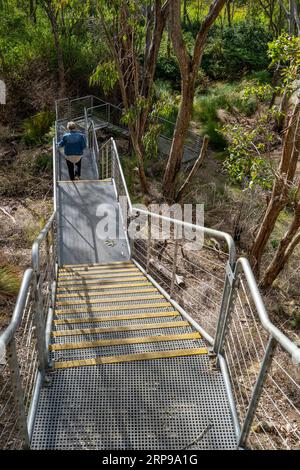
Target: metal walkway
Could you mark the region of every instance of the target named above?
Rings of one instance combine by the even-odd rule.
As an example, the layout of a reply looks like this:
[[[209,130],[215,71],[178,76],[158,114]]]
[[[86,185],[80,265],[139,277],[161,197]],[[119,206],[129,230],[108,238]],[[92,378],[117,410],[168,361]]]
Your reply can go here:
[[[58,198],[58,217],[60,264],[100,263],[104,264],[113,261],[120,261],[129,259],[129,253],[123,226],[120,224],[119,207],[117,203],[112,182],[92,181],[59,182],[57,186]],[[116,218],[115,231],[107,234],[107,240],[100,238],[97,234],[98,226],[106,213],[109,219]],[[101,204],[105,204],[105,211],[101,208]]]
[[[85,111],[91,98],[71,102],[72,119],[83,125],[88,141],[88,151],[83,158],[81,181],[69,182],[64,157],[58,153],[57,144],[65,125],[65,117],[57,116],[56,135],[53,145],[54,180],[54,213],[34,243],[32,250],[32,267],[25,272],[11,322],[0,337],[0,448],[115,450],[174,450],[251,448],[256,449],[297,449],[300,441],[299,378],[300,348],[271,322],[247,259],[237,258],[233,239],[229,234],[132,206],[116,145],[112,137],[99,149],[94,121],[86,122]],[[162,239],[156,236],[161,230]]]
[[[200,336],[147,279],[134,263],[86,266],[60,268],[57,290],[56,310],[50,348],[53,371],[50,376],[50,385],[41,391],[31,446],[35,449],[235,449],[236,441],[224,385],[221,373],[211,369],[206,343]]]
[[[193,328],[129,258],[129,249],[119,214],[119,206],[112,181],[96,180],[98,166],[90,148],[83,158],[81,182],[57,181],[59,265],[53,326],[49,348],[52,367],[49,385],[41,390],[31,444],[32,449],[205,449],[236,448],[236,439],[222,374],[212,370],[206,342],[202,339],[200,333]],[[109,220],[117,219],[116,234],[107,233],[109,244],[97,234],[97,224],[102,220],[98,213],[100,204],[106,204]],[[60,179],[67,179],[65,159],[57,154]]]

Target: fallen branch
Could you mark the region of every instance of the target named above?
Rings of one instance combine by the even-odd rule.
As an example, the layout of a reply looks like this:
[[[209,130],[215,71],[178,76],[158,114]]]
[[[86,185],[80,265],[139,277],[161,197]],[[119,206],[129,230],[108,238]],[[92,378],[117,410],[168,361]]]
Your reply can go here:
[[[176,199],[177,202],[180,201],[186,192],[192,179],[195,175],[202,164],[207,153],[207,150],[209,141],[209,137],[205,134],[203,141],[200,153],[198,158],[193,166],[193,167],[185,181],[179,190]]]
[[[14,217],[10,214],[8,212],[5,208],[0,207],[0,210],[7,216],[15,223],[16,223],[16,221]]]

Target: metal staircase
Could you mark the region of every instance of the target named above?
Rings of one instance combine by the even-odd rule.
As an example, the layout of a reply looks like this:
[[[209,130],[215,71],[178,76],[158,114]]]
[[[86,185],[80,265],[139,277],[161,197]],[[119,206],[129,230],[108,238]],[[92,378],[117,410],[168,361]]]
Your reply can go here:
[[[25,272],[11,322],[0,337],[0,447],[7,449],[183,449],[298,449],[300,440],[299,383],[300,349],[271,322],[247,259],[237,258],[233,240],[229,234],[132,206],[116,144],[112,138],[99,148],[93,120],[81,128],[88,136],[89,147],[82,169],[82,180],[70,183],[66,178],[66,167],[56,145],[64,126],[64,118],[58,115],[53,149],[54,177],[54,213],[34,244],[32,251],[32,267]],[[98,225],[105,215],[98,209],[105,204],[108,219],[117,221],[105,240],[99,236]],[[77,101],[71,116],[81,125],[86,112],[86,98]],[[202,242],[190,250],[196,234],[202,236]],[[162,241],[153,236],[160,230],[164,236]],[[136,238],[132,229],[139,231],[144,236]]]

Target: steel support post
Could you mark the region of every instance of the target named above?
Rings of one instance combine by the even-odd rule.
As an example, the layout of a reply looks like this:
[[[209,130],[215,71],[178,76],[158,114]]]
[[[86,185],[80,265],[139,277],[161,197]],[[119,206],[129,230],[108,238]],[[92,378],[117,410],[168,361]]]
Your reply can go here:
[[[34,304],[35,305],[34,312],[34,323],[36,328],[37,348],[39,363],[39,370],[44,380],[46,368],[48,365],[48,355],[46,350],[45,333],[45,322],[43,316],[44,315],[43,308],[43,302],[41,292],[40,279],[40,275],[36,270],[34,273],[33,282]]]
[[[179,244],[178,239],[178,226],[177,226],[175,227],[174,228],[174,236],[175,240],[174,253],[173,263],[172,270],[172,275],[170,291],[170,296],[172,297],[175,285],[176,279],[177,258],[178,254],[178,248]]]
[[[217,355],[222,352],[223,345],[229,314],[230,313],[234,298],[234,292],[236,285],[236,280],[233,273],[232,269],[229,263],[227,265],[225,283],[223,293],[218,323],[215,337],[213,350]]]
[[[19,426],[18,426],[23,444],[24,449],[30,449],[30,442],[27,425],[27,420],[24,402],[24,397],[21,380],[20,369],[18,362],[15,340],[13,337],[6,347],[7,353],[7,359],[10,372],[11,381],[13,389],[13,394],[16,405],[16,410],[17,410]]]
[[[151,252],[151,218],[150,214],[148,214],[147,219],[147,224],[148,236],[147,240],[148,240],[147,249],[147,253],[146,270],[147,274],[149,273],[149,269]]]
[[[247,439],[249,435],[259,400],[261,396],[265,382],[267,377],[267,373],[271,366],[277,344],[277,341],[271,336],[269,339],[263,360],[261,364],[260,370],[251,397],[246,415],[242,428],[238,444],[240,448],[244,448],[246,445]]]

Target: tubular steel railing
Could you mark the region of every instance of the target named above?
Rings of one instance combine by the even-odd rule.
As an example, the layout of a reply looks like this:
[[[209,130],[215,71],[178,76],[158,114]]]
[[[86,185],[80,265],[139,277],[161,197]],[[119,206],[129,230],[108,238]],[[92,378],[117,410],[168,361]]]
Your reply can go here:
[[[241,448],[264,449],[298,449],[300,444],[300,386],[299,377],[300,349],[271,322],[248,261],[244,258],[236,259],[234,243],[230,235],[222,232],[186,223],[158,213],[132,206],[116,145],[111,138],[101,149],[102,155],[111,154],[111,173],[117,197],[122,207],[123,224],[126,231],[132,259],[138,264],[157,286],[202,334],[209,343],[216,359],[215,365],[221,369],[226,387],[237,437],[237,445]],[[198,231],[203,233],[203,245],[193,250],[190,244],[194,242],[194,234]],[[132,232],[132,226],[139,229],[140,236],[136,239]],[[188,229],[178,236],[178,229]]]
[[[109,130],[128,135],[128,129],[123,120],[124,111],[123,108],[104,101],[94,95],[89,95],[84,97],[71,100],[67,99],[69,98],[56,101],[56,117],[57,121],[64,121],[72,119],[80,120],[84,120],[87,131],[92,120],[98,128],[105,127]],[[164,147],[167,143],[167,149],[169,149],[175,129],[176,123],[158,116],[158,124],[160,127],[160,135],[158,145]],[[194,159],[198,157],[200,152],[202,141],[201,135],[189,129],[185,139],[184,147]]]
[[[99,149],[95,128],[92,122],[88,129],[89,147],[99,165],[99,179],[111,178],[119,205],[128,245],[132,259],[157,287],[203,336],[210,345],[212,369],[219,368],[222,372],[230,406],[237,439],[237,447],[260,449],[299,449],[300,435],[300,394],[299,375],[300,349],[271,322],[248,261],[244,258],[237,259],[233,239],[229,234],[204,227],[200,224],[188,223],[174,217],[174,208],[170,210],[155,207],[150,210],[132,205],[116,144],[112,138]],[[32,267],[25,272],[11,322],[0,337],[0,447],[6,449],[29,448],[30,440],[41,386],[47,381],[48,350],[55,293],[57,269],[56,228],[54,213],[34,244],[32,251]],[[55,185],[58,177],[56,143],[54,139]],[[67,104],[62,101],[56,105],[59,110]],[[72,105],[80,115],[79,104]]]
[[[46,373],[48,365],[48,359],[47,348],[49,329],[48,319],[53,307],[56,275],[56,251],[55,214],[53,214],[49,221],[35,242],[32,249],[32,268],[26,270],[23,279],[10,324],[0,336],[0,449],[12,449],[29,448],[38,399],[41,386],[47,379]]]

